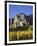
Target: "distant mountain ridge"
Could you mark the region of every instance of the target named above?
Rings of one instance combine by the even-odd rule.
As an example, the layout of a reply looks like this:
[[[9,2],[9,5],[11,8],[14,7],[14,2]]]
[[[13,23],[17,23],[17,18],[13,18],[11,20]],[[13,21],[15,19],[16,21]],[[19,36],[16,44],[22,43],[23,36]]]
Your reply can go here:
[[[31,26],[33,23],[33,15],[31,14],[27,16],[26,15],[26,20],[30,22],[29,23]]]

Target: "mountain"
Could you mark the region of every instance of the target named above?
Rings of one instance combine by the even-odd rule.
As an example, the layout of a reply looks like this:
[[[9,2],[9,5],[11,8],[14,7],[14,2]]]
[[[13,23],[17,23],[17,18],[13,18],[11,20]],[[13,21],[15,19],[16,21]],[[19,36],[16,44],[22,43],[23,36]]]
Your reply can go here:
[[[13,17],[11,21],[12,21],[11,25],[12,24],[16,23],[14,24],[18,26],[15,27],[26,25],[32,25],[33,23],[33,15],[32,14],[28,15],[27,15],[23,13],[19,13],[21,14],[17,14],[14,18]],[[10,23],[10,18],[9,21]]]
[[[33,15],[31,14],[27,16],[26,15],[26,20],[30,22],[29,23],[31,26],[33,23]]]

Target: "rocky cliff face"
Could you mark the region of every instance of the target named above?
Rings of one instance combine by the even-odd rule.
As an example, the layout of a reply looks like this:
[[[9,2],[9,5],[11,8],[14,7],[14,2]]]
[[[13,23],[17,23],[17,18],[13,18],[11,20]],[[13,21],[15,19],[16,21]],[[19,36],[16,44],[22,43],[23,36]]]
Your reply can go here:
[[[28,16],[22,13],[19,13],[21,14],[17,14],[13,19],[12,17],[12,24],[14,24],[15,22],[16,26],[16,27],[21,26],[21,27],[25,25],[32,25],[33,23],[33,15],[32,14],[28,15]]]

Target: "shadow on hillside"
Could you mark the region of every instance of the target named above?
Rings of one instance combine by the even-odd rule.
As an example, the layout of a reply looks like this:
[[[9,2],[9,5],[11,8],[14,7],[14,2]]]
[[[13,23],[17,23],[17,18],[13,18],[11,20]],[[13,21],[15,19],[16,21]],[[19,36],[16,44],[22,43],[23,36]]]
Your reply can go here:
[[[13,28],[9,28],[9,31],[17,31],[18,30],[19,31],[28,30],[29,26],[25,26],[23,27],[19,27],[12,29]]]

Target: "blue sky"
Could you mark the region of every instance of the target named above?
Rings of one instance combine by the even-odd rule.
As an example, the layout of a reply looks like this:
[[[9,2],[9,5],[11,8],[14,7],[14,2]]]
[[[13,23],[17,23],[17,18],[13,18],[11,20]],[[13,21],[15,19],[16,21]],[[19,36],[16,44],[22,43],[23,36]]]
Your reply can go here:
[[[11,18],[15,17],[17,13],[23,13],[27,15],[34,13],[33,12],[33,6],[23,5],[9,5],[9,18]]]

